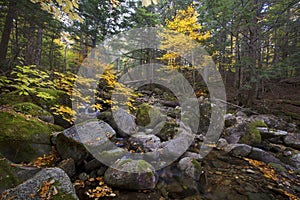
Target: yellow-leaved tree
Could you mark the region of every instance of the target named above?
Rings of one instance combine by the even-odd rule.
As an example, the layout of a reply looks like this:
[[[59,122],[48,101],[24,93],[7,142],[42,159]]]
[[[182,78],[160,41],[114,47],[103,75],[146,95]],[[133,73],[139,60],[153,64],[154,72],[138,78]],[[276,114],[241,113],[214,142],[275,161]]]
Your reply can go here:
[[[190,83],[193,87],[196,92],[202,93],[203,89],[201,85],[201,78],[198,77],[196,67],[197,69],[204,68],[206,65],[205,61],[210,59],[204,59],[201,66],[194,66],[194,61],[196,55],[193,55],[193,49],[199,47],[199,43],[203,45],[206,40],[211,37],[210,31],[205,31],[204,27],[198,22],[198,14],[196,10],[191,6],[186,7],[188,8],[182,10],[178,10],[176,15],[170,20],[166,20],[166,29],[159,35],[162,39],[160,49],[167,51],[160,59],[166,64],[166,70],[177,70],[181,72],[188,79]],[[185,56],[192,56],[191,60],[187,60]],[[181,82],[176,84],[181,85]]]

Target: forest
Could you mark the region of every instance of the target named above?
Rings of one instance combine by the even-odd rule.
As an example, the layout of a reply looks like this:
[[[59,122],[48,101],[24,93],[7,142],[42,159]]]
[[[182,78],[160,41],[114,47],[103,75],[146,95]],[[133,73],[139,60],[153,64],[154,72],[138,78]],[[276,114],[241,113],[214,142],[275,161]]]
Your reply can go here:
[[[300,199],[300,129],[300,2],[295,0],[0,0],[0,117],[1,121],[0,144],[0,199],[159,199],[288,199],[293,200]]]

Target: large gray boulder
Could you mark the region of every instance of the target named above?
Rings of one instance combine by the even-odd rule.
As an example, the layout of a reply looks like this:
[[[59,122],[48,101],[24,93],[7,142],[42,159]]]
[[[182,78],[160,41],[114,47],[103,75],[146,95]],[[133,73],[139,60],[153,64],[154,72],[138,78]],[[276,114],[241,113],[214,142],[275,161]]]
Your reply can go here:
[[[88,157],[89,153],[86,147],[87,145],[96,147],[101,144],[108,140],[108,138],[114,137],[116,133],[115,132],[110,125],[103,121],[91,120],[92,121],[87,121],[73,126],[56,135],[54,141],[58,152],[63,159],[73,158],[76,163],[80,162],[84,160]]]
[[[114,165],[105,171],[104,178],[105,183],[112,187],[116,187],[124,189],[140,190],[145,189],[154,189],[158,181],[158,177],[155,172],[155,170],[150,164],[143,160],[122,159]]]
[[[23,200],[27,199],[38,200],[47,199],[45,198],[49,196],[53,198],[62,199],[74,199],[74,200],[78,199],[74,188],[71,181],[67,175],[62,169],[58,168],[47,168],[49,169],[44,169],[39,172],[32,178],[19,185],[12,189],[7,190],[3,192],[2,197],[4,199],[8,199]],[[47,184],[50,186],[47,190],[46,187]],[[45,191],[41,192],[43,187],[45,188]]]

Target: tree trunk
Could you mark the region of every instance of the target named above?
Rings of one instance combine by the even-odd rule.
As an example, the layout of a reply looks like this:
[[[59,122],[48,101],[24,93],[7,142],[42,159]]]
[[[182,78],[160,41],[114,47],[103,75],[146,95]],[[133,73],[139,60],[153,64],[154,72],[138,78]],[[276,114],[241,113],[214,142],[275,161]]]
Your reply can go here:
[[[38,29],[38,34],[36,47],[35,58],[35,64],[38,69],[40,65],[41,56],[42,44],[43,29],[40,26]]]
[[[17,2],[14,0],[10,0],[9,3],[9,7],[7,13],[3,30],[1,38],[0,49],[0,65],[3,66],[6,64],[6,59],[8,47],[11,31],[13,27],[13,20],[15,17],[17,6],[16,8]],[[6,69],[3,68],[5,72]]]

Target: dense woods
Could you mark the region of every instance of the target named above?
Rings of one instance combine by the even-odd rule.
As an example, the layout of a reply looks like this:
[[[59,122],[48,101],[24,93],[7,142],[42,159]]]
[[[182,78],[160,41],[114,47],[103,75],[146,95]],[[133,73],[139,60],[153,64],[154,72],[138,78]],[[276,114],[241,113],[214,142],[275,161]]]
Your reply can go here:
[[[26,199],[35,193],[38,199],[110,199],[127,196],[125,199],[200,199],[255,199],[299,199],[300,153],[300,92],[300,3],[296,0],[0,0],[0,120],[3,127],[0,136],[0,199],[9,199],[19,195]],[[157,36],[162,43],[154,48],[141,48],[126,52],[136,46],[131,40],[145,40],[153,46],[156,41],[142,36],[153,27],[161,31]],[[157,170],[156,165],[159,159],[143,159],[147,153],[162,152],[166,146],[167,152],[176,158]],[[166,84],[151,84],[156,74],[154,63],[166,67]],[[98,147],[97,152],[110,147],[102,142],[104,137],[118,148],[96,157],[89,145]],[[212,83],[216,87],[226,86],[226,98],[217,99],[207,84]],[[199,46],[204,48],[200,70],[195,65],[194,48]],[[128,106],[118,115],[125,132],[113,115],[117,104]],[[221,80],[209,75],[209,66],[221,73]],[[117,38],[126,42],[117,43],[113,37],[123,33],[134,33]],[[168,85],[183,89],[183,93],[176,95]],[[189,86],[196,98],[195,102],[186,94]],[[116,171],[120,168],[124,170],[137,170],[135,175]],[[88,136],[80,137],[79,130],[89,128]],[[221,132],[210,141],[208,131]],[[101,158],[111,159],[120,156],[110,164],[102,162]],[[108,44],[107,52],[92,51]],[[116,102],[117,95],[126,97],[128,101]],[[188,144],[189,131],[196,135]],[[23,173],[18,172],[23,165],[29,168]],[[97,135],[99,130],[106,134],[102,138]],[[138,68],[137,73],[131,71],[139,66],[149,66]],[[11,192],[1,192],[16,186]],[[132,153],[139,155],[129,160]],[[94,73],[100,67],[101,74]],[[42,170],[36,174],[35,167]],[[124,79],[129,84],[120,83]],[[101,62],[113,58],[110,62]],[[116,52],[121,54],[109,55]]]

